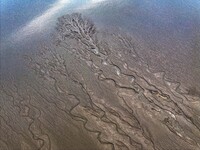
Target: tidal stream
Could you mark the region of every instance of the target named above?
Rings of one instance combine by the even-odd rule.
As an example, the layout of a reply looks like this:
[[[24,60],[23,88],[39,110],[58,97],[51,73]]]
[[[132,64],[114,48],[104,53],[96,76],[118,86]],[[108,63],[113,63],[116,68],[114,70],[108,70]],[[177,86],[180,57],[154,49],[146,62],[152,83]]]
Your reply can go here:
[[[200,41],[200,1],[187,2],[183,0],[174,2],[161,0],[145,1],[132,0],[76,1],[59,0],[46,7],[45,11],[37,10],[28,23],[19,22],[20,26],[13,27],[1,28],[1,52],[0,85],[0,150],[200,150]],[[7,26],[5,9],[2,27]],[[7,3],[0,3],[5,7]]]

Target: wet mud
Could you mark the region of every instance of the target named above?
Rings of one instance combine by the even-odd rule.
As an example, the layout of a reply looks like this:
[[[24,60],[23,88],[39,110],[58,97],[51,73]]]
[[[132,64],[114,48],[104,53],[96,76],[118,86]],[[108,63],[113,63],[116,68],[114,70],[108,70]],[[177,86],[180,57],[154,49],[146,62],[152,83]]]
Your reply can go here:
[[[138,53],[141,47],[134,42],[134,37],[122,32],[101,31],[97,29],[92,21],[78,13],[63,16],[58,19],[55,33],[51,44],[44,44],[41,49],[37,54],[23,56],[29,72],[19,80],[16,80],[11,76],[9,81],[1,81],[0,93],[1,97],[0,104],[0,149],[5,150],[200,150],[200,92],[194,88],[185,88],[181,83],[172,81],[166,78],[165,72],[153,72],[150,67],[146,62]]]

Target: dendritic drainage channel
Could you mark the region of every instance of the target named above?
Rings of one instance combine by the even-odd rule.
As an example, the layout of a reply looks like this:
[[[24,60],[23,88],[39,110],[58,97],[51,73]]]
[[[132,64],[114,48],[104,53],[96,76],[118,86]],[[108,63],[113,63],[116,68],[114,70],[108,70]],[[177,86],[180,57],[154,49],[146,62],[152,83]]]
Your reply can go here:
[[[165,72],[152,72],[148,64],[137,54],[141,47],[135,44],[133,37],[125,33],[117,32],[111,33],[98,30],[93,22],[89,19],[77,13],[59,17],[52,43],[48,45],[44,45],[37,54],[24,56],[28,66],[30,73],[20,81],[16,82],[11,77],[10,82],[2,82],[0,90],[1,94],[0,107],[1,126],[0,135],[0,149],[5,150],[97,150],[200,150],[200,97],[181,88],[181,83],[169,81],[166,77]]]

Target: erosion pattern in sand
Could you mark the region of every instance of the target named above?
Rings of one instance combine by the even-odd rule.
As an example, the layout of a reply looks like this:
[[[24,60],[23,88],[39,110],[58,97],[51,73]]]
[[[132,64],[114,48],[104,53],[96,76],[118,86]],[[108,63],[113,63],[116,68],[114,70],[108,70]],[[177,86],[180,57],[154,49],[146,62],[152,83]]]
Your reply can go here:
[[[175,83],[166,79],[164,72],[152,72],[148,65],[137,53],[141,46],[134,44],[134,38],[123,33],[119,33],[99,32],[91,21],[77,13],[69,15],[66,15],[58,19],[56,30],[52,44],[47,46],[43,46],[42,50],[35,55],[24,57],[31,72],[20,81],[16,82],[11,77],[10,82],[2,82],[0,90],[1,99],[0,102],[0,116],[1,120],[0,125],[0,149],[3,150],[110,150],[200,150],[200,94],[194,90],[188,90],[182,87],[180,83]]]

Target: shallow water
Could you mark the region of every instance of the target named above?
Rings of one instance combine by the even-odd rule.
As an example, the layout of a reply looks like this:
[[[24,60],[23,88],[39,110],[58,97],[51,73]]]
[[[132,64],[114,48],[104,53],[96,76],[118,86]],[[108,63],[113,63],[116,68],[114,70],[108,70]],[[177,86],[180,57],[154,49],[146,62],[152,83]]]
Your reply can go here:
[[[188,86],[199,86],[196,81],[200,81],[199,67],[200,61],[199,47],[200,25],[200,2],[197,0],[190,1],[182,0],[177,0],[176,2],[161,0],[148,1],[144,0],[101,0],[97,1],[93,0],[76,0],[72,1],[68,0],[53,1],[27,1],[25,2],[20,0],[14,1],[1,1],[1,48],[2,66],[7,70],[13,66],[12,60],[17,58],[9,59],[8,57],[12,58],[12,57],[25,52],[38,49],[34,46],[43,41],[53,33],[57,17],[61,16],[67,13],[76,12],[81,12],[92,19],[99,28],[120,28],[137,38],[139,44],[144,45],[145,48],[139,52],[155,70],[166,70],[170,78],[183,82]],[[10,64],[8,68],[6,64]]]
[[[80,0],[22,1],[2,0],[1,7],[0,92],[0,117],[1,121],[0,136],[0,149],[5,150],[38,149],[65,150],[96,150],[123,149],[127,150],[142,149],[152,150],[159,149],[190,149],[198,150],[200,143],[200,122],[199,118],[200,108],[200,13],[200,0],[191,1],[181,0],[174,1],[158,0]],[[83,14],[83,18],[78,14],[69,15],[59,20],[59,25],[57,18],[63,15],[72,13],[77,12]],[[90,19],[95,25],[88,21],[85,17]],[[63,24],[68,23],[69,27]]]

